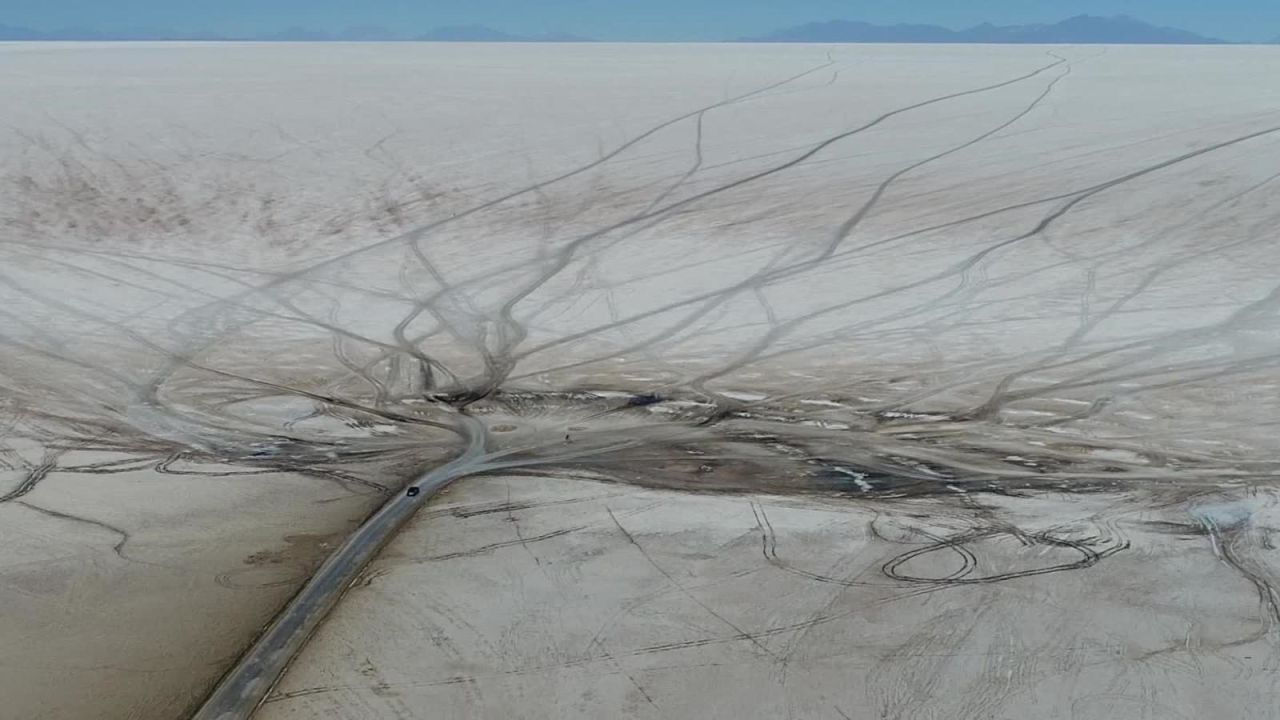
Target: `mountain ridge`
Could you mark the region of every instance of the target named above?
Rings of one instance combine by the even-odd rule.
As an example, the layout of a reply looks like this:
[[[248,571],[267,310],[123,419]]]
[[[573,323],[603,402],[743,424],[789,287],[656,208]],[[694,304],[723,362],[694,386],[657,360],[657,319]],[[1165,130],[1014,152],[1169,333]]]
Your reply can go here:
[[[793,43],[911,43],[934,44],[1199,44],[1212,45],[1236,43],[1180,29],[1154,25],[1126,15],[1104,16],[1078,15],[1053,23],[999,26],[988,22],[958,30],[931,24],[904,24],[882,25],[852,20],[812,22],[780,29],[759,36],[739,38],[728,42]],[[512,34],[480,24],[441,26],[422,33],[398,32],[377,25],[353,26],[337,32],[318,31],[296,26],[252,35],[226,35],[205,32],[185,33],[163,29],[141,28],[113,31],[78,28],[44,31],[0,24],[0,41],[261,41],[284,42],[357,41],[479,42],[533,43],[540,42],[596,42],[592,39],[562,32],[528,35]],[[1280,44],[1279,36],[1266,44]]]
[[[162,29],[139,28],[113,31],[102,31],[84,28],[68,28],[52,31],[43,31],[0,23],[0,41],[259,41],[282,42],[379,41],[473,42],[592,42],[592,39],[561,32],[551,32],[534,35],[511,34],[480,25],[442,26],[417,35],[399,34],[385,27],[373,25],[354,26],[335,33],[294,26],[279,30],[248,35],[224,35],[212,33],[183,33]]]
[[[1126,15],[1102,16],[1078,15],[1055,23],[1001,26],[985,23],[961,30],[954,30],[940,26],[912,24],[878,25],[857,21],[836,20],[810,23],[784,28],[762,36],[742,38],[737,42],[816,43],[1038,44],[1231,44],[1224,40],[1204,36],[1181,29],[1153,25]]]

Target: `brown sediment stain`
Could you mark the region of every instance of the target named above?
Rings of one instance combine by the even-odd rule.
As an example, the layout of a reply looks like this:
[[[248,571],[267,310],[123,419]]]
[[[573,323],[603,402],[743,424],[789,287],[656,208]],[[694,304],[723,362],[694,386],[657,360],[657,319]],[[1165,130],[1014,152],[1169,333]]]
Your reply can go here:
[[[281,549],[259,551],[251,554],[245,558],[244,563],[253,566],[276,565],[288,563],[300,563],[308,565],[318,565],[341,540],[344,535],[338,534],[296,534],[283,537],[286,547]]]
[[[215,580],[218,585],[231,589],[251,589],[272,588],[299,584],[305,581],[341,541],[342,534],[298,534],[284,536],[285,547],[254,552],[243,559],[244,567],[218,574]]]

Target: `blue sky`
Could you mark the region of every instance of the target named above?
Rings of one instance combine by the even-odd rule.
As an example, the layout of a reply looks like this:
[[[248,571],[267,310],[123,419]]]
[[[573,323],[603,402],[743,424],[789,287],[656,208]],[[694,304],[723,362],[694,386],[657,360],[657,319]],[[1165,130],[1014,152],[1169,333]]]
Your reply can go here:
[[[412,35],[441,25],[482,24],[512,33],[527,34],[561,30],[602,39],[628,40],[658,38],[677,40],[715,40],[759,33],[812,20],[851,19],[881,23],[914,22],[960,27],[987,21],[1004,24],[1052,21],[1076,14],[1129,14],[1157,24],[1170,25],[1231,40],[1262,40],[1280,36],[1280,0],[961,0],[0,0],[0,23],[50,30],[73,26],[102,30],[155,27],[184,32],[208,31],[229,34],[247,34],[299,26],[332,32],[354,25],[380,25]]]

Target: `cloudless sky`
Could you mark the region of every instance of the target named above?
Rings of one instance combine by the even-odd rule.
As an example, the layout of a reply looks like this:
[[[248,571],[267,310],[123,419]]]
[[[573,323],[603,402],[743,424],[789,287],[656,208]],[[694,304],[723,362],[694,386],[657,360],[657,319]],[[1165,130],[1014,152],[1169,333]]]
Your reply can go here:
[[[563,31],[604,40],[719,40],[751,35],[805,22],[834,19],[862,20],[877,23],[926,23],[958,28],[989,21],[999,24],[1049,22],[1084,13],[1099,15],[1129,14],[1146,21],[1231,40],[1266,40],[1280,35],[1280,0],[0,0],[0,24],[54,30],[72,26],[98,30],[159,28],[188,33],[204,31],[226,34],[254,34],[295,26],[334,32],[351,26],[376,25],[410,36],[443,25],[480,24],[517,34]]]

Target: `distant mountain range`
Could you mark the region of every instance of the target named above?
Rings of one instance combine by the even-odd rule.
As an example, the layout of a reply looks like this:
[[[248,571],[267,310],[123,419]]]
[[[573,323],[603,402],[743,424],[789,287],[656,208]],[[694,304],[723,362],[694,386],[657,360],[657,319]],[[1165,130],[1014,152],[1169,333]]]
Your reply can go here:
[[[855,21],[836,20],[811,23],[783,29],[758,37],[740,38],[737,42],[788,43],[950,43],[1007,44],[1222,44],[1229,42],[1179,29],[1152,25],[1128,16],[1105,17],[1082,15],[1051,24],[998,26],[987,23],[960,30],[925,24],[878,25]],[[226,36],[209,33],[180,33],[156,29],[139,29],[107,32],[76,28],[53,31],[42,31],[0,24],[0,41],[153,41],[166,40],[189,41],[237,40],[292,42],[341,41],[510,42],[592,42],[591,39],[564,33],[551,33],[528,36],[511,34],[480,25],[440,27],[422,34],[399,33],[380,26],[351,27],[336,34],[296,27],[252,36]],[[1280,44],[1279,36],[1272,43]]]
[[[220,40],[226,38],[212,33],[176,33],[164,30],[152,29],[135,29],[107,32],[83,28],[67,28],[56,31],[43,31],[0,24],[0,41],[99,41],[122,40]]]
[[[1206,37],[1179,29],[1155,26],[1125,15],[1109,17],[1081,15],[1052,24],[997,26],[988,23],[961,30],[955,30],[933,25],[876,25],[862,22],[837,20],[802,25],[784,29],[755,38],[742,38],[743,42],[818,43],[957,43],[1006,44],[1227,44],[1224,40]]]
[[[510,34],[479,25],[441,27],[426,33],[416,35],[400,34],[381,26],[367,26],[353,27],[337,33],[330,33],[294,27],[275,32],[244,36],[219,35],[211,33],[188,34],[156,29],[136,29],[107,32],[78,28],[71,28],[55,31],[42,31],[0,24],[0,41],[213,41],[220,40],[294,42],[340,41],[417,41],[440,42],[590,42],[590,39],[566,33],[550,33],[529,36]]]
[[[442,27],[420,36],[414,38],[415,40],[437,42],[593,42],[588,38],[581,37],[566,33],[549,33],[531,36],[513,35],[480,25]]]

